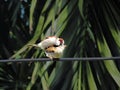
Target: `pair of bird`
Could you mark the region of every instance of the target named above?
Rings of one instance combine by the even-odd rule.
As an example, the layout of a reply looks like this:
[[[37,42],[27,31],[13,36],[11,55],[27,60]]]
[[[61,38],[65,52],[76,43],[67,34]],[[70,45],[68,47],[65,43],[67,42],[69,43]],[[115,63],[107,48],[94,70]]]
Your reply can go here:
[[[37,44],[33,44],[32,46],[40,48],[45,51],[46,56],[50,58],[51,59],[56,58],[60,58],[61,57],[66,46],[64,43],[64,40],[61,38],[59,38],[55,36],[48,36],[50,37],[46,37],[44,40]]]

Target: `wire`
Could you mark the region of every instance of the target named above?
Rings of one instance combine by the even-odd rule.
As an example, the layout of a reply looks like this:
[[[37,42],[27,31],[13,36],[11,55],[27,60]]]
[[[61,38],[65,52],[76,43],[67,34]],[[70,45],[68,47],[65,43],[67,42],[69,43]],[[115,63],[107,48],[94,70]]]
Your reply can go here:
[[[4,59],[0,60],[0,63],[15,62],[36,62],[40,61],[38,62],[52,61],[97,61],[110,60],[120,60],[120,57],[84,57],[82,58],[59,58],[51,60],[52,59],[46,58],[36,58],[30,59],[32,58],[20,59]]]

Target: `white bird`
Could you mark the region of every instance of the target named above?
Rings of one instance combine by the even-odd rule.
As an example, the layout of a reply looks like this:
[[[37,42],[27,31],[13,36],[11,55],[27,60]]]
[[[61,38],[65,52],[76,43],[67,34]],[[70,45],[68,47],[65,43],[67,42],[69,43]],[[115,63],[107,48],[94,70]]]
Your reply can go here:
[[[37,44],[33,44],[32,46],[38,47],[44,50],[47,57],[49,57],[51,59],[56,58],[60,58],[61,57],[66,46],[65,44],[64,46],[64,40],[61,38],[59,38],[55,36],[51,36],[49,37],[48,37],[39,43]]]

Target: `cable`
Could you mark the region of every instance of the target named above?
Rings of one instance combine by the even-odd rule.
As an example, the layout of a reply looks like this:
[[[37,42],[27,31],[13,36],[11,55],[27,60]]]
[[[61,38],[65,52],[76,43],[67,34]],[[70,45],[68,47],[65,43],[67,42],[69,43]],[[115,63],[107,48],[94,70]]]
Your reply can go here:
[[[1,59],[0,62],[1,63],[14,62],[36,62],[40,61],[38,62],[51,61],[96,61],[109,60],[120,60],[120,57],[84,57],[82,58],[61,58],[50,60],[52,59],[46,58],[36,58],[30,59],[32,58],[20,59],[3,59],[5,60]]]

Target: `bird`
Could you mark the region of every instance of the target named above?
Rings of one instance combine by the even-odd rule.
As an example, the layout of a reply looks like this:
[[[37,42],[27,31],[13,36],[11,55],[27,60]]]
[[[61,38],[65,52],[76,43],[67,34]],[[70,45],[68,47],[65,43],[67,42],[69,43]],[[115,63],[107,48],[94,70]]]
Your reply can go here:
[[[32,46],[40,48],[43,50],[44,50],[45,53],[47,57],[51,59],[56,58],[60,58],[61,57],[66,46],[64,43],[64,39],[63,38],[59,38],[55,36],[50,36],[48,37],[47,37],[39,43],[37,44],[33,44]]]

